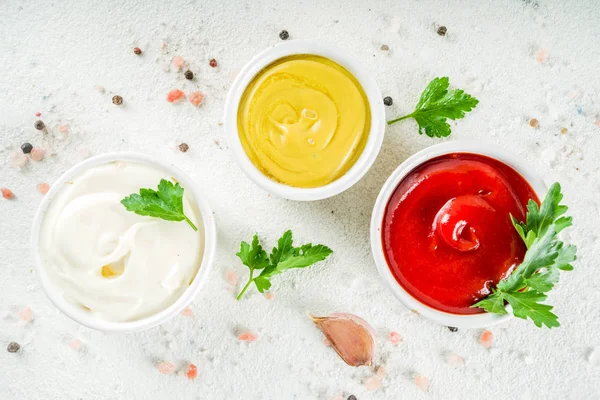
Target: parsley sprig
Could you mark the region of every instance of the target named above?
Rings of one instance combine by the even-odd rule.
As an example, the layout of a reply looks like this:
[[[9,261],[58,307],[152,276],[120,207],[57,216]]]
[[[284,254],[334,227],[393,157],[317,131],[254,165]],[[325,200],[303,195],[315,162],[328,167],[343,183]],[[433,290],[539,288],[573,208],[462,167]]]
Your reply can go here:
[[[560,203],[563,197],[560,185],[554,182],[539,208],[535,201],[530,200],[527,207],[526,222],[519,221],[511,215],[511,219],[515,228],[527,246],[527,251],[522,263],[517,267],[509,277],[500,281],[493,293],[472,306],[482,308],[489,312],[497,314],[507,314],[505,307],[505,301],[511,305],[514,316],[524,319],[530,318],[537,327],[545,325],[549,328],[560,326],[557,316],[551,312],[553,306],[541,303],[547,298],[546,294],[558,283],[560,270],[569,271],[573,269],[572,262],[576,260],[576,247],[572,245],[565,245],[557,236],[562,230],[572,225],[572,218],[564,215],[568,208]]]
[[[465,114],[475,108],[479,101],[461,89],[457,89],[449,91],[449,77],[437,77],[431,81],[421,95],[420,99],[413,112],[407,115],[388,121],[388,125],[390,125],[408,118],[414,118],[418,124],[419,128],[419,134],[425,134],[430,137],[445,137],[450,135],[451,131],[450,125],[447,123],[447,119],[455,120],[463,118]]]
[[[184,189],[177,183],[175,184],[162,178],[157,190],[140,188],[139,194],[133,194],[121,200],[121,202],[128,211],[132,211],[139,215],[159,218],[171,221],[181,221],[185,220],[196,232],[198,229],[184,213],[183,206],[183,197]]]
[[[239,301],[243,295],[253,282],[262,294],[271,287],[270,278],[293,268],[304,268],[327,258],[333,252],[329,247],[320,244],[318,245],[307,244],[297,247],[293,246],[292,232],[288,229],[278,241],[277,247],[273,248],[269,257],[263,249],[256,234],[254,236],[251,244],[241,241],[240,250],[236,255],[241,259],[242,263],[248,267],[250,271],[249,280],[237,297]],[[260,271],[259,275],[255,277],[254,273]]]

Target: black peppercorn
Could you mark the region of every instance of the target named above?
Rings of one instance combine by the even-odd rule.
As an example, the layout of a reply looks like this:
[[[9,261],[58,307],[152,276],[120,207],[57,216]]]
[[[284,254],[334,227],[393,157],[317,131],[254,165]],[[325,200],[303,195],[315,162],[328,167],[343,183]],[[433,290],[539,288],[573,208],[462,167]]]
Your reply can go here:
[[[355,395],[351,395],[346,399],[349,400],[357,400],[357,397]]]
[[[39,120],[37,121],[36,121],[34,125],[35,129],[39,130],[43,130],[45,127],[45,125],[43,121]]]
[[[182,143],[178,146],[180,151],[185,153],[186,152],[189,150],[189,145],[186,143]]]
[[[133,51],[136,55],[140,55],[142,54],[142,50],[138,47],[135,47],[133,50]]]
[[[289,32],[286,30],[282,30],[279,35],[280,39],[283,40],[288,40],[289,38]]]
[[[123,102],[123,98],[121,96],[115,95],[112,99],[113,104],[117,105],[121,105]]]
[[[187,70],[184,74],[185,78],[189,80],[192,80],[194,76],[193,72],[189,70]]]
[[[447,28],[444,26],[439,26],[437,31],[438,35],[443,36],[445,36],[447,32]]]
[[[33,148],[32,144],[26,142],[21,145],[21,150],[22,150],[24,154],[29,154]]]
[[[393,103],[393,99],[389,96],[388,96],[383,99],[383,101],[384,105],[389,106],[391,106]]]
[[[7,347],[7,351],[11,353],[15,353],[19,351],[20,347],[20,346],[18,343],[14,342],[10,342]]]
[[[447,328],[452,332],[456,332],[459,330],[457,329],[459,328],[455,327],[448,326]]]

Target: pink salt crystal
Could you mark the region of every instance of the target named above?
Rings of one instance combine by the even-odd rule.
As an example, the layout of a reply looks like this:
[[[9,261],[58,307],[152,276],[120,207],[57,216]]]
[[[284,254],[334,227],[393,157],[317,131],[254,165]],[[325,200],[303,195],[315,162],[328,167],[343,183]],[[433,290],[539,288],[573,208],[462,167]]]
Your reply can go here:
[[[231,269],[228,269],[226,272],[225,279],[228,284],[232,286],[237,286],[238,282],[239,282],[239,278],[235,271]]]
[[[385,367],[381,365],[382,366],[378,366],[375,372],[378,377],[383,378],[385,376],[386,372],[386,371]]]
[[[172,58],[171,64],[178,70],[182,70],[185,65],[186,65],[185,60],[180,56],[176,56]]]
[[[11,153],[10,158],[11,165],[15,168],[22,168],[26,166],[29,160],[27,156],[20,149],[16,149],[15,151]]]
[[[6,188],[2,187],[4,188],[0,188],[0,191],[2,195],[4,198],[9,200],[14,198],[14,194],[10,189]]]
[[[31,150],[30,155],[31,159],[35,161],[40,161],[44,158],[45,152],[45,150],[41,148],[35,147]]]
[[[427,392],[429,388],[429,380],[426,376],[419,374],[415,376],[414,381],[415,385],[420,389],[425,392]]]
[[[482,346],[486,348],[490,348],[492,344],[493,339],[493,335],[491,331],[487,330],[485,330],[481,335],[479,341]]]
[[[581,96],[582,92],[582,90],[580,89],[575,89],[577,90],[573,90],[568,93],[567,96],[569,99],[573,100]]]
[[[198,374],[197,366],[194,364],[190,363],[188,366],[186,373],[186,376],[189,378],[187,379],[193,380],[197,378]]]
[[[97,85],[96,88],[100,93],[105,93],[105,88],[101,85]]]
[[[72,339],[69,344],[69,347],[74,350],[80,350],[82,347],[82,343],[80,340],[76,339]]]
[[[452,353],[447,353],[445,356],[446,361],[449,365],[456,366],[464,366],[464,359],[460,356],[458,354]]]
[[[163,361],[164,362],[159,363],[157,367],[159,372],[166,375],[171,374],[175,371],[175,367],[172,363]]]
[[[400,343],[402,340],[401,336],[397,333],[397,332],[394,331],[390,332],[389,337],[390,342],[395,345]]]
[[[188,317],[192,317],[193,316],[193,312],[191,308],[190,307],[186,307],[181,311],[181,315]]]
[[[39,193],[46,195],[50,188],[50,185],[47,183],[40,183],[37,185],[37,189]]]
[[[233,70],[229,72],[229,81],[232,82],[233,82],[239,73],[239,70]]]
[[[537,51],[535,57],[537,62],[540,63],[544,63],[546,62],[548,57],[548,53],[547,49],[541,49]]]
[[[273,292],[266,292],[264,295],[266,299],[271,300],[272,300],[276,297],[275,296]]]
[[[204,97],[202,93],[203,92],[197,91],[196,92],[192,92],[189,96],[189,102],[195,106],[198,106],[203,103]]]
[[[364,381],[364,385],[366,389],[370,391],[374,391],[380,388],[381,386],[381,378],[378,376],[373,376],[368,378]]]
[[[178,101],[184,98],[185,96],[184,92],[178,89],[174,89],[169,92],[167,96],[167,101],[171,103]]]
[[[598,120],[596,120],[595,123],[596,126],[600,127],[600,119]]]
[[[58,128],[60,132],[64,133],[68,133],[69,131],[69,125],[67,124],[60,124]]]
[[[33,312],[31,308],[29,307],[27,307],[25,308],[19,312],[19,316],[22,322],[28,322],[32,320],[33,316]]]
[[[239,339],[238,340],[246,342],[256,342],[254,341],[258,340],[258,336],[255,333],[248,331],[247,331],[240,333],[237,338]]]
[[[40,112],[36,112],[35,115],[36,117],[40,117],[41,115],[41,113]]]
[[[49,146],[44,148],[44,157],[51,156],[55,156],[56,154],[56,152],[53,147],[52,147]]]
[[[80,148],[79,151],[79,155],[84,159],[86,159],[90,157],[91,153],[89,149],[87,148]]]
[[[327,338],[327,337],[324,336],[322,341],[325,346],[330,347],[331,347],[331,343],[330,342]]]

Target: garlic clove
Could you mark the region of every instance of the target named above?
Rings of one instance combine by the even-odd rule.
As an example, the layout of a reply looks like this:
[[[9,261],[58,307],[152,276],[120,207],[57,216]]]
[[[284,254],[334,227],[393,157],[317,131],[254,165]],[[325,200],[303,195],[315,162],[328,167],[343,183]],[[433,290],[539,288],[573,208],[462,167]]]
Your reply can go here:
[[[341,358],[350,366],[371,366],[375,345],[375,333],[372,327],[363,319],[355,315],[346,313],[336,313],[329,316],[321,317],[310,316],[312,320],[324,334],[331,345]]]

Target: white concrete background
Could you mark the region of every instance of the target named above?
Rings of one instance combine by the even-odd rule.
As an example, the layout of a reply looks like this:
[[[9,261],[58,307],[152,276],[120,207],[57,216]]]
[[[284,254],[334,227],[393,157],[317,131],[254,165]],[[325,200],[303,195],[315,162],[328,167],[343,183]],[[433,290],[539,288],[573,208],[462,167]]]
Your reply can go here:
[[[600,393],[600,287],[597,265],[600,200],[599,166],[600,120],[600,13],[596,0],[402,1],[159,1],[0,1],[0,184],[15,192],[14,201],[0,200],[0,399],[327,399],[354,394],[360,399],[438,398],[470,398],[593,399]],[[449,75],[454,86],[464,88],[480,99],[478,108],[455,126],[452,138],[482,140],[512,150],[534,165],[548,182],[561,181],[576,224],[566,238],[579,246],[579,261],[549,297],[563,325],[558,330],[537,329],[532,323],[516,320],[492,329],[495,339],[491,350],[478,344],[479,330],[452,332],[418,317],[398,303],[378,278],[368,243],[369,216],[379,188],[397,165],[413,153],[440,140],[419,136],[411,120],[389,128],[378,161],[362,181],[342,195],[315,203],[298,203],[273,198],[249,181],[234,162],[220,124],[226,92],[236,71],[257,52],[278,42],[279,30],[287,28],[292,38],[312,38],[338,45],[359,58],[374,75],[384,94],[394,97],[394,106],[387,108],[389,118],[411,110],[424,86],[434,77]],[[202,294],[193,303],[194,318],[179,316],[159,328],[133,335],[110,335],[82,328],[59,313],[45,296],[33,271],[28,242],[32,218],[41,198],[35,184],[52,181],[81,159],[87,148],[92,154],[131,149],[174,162],[203,184],[217,216],[220,242],[214,271]],[[246,271],[234,255],[240,242],[257,230],[269,248],[286,228],[292,228],[298,242],[324,242],[336,251],[328,262],[309,269],[290,272],[274,279],[274,301],[252,291],[238,304],[223,277],[230,267],[246,278]],[[347,367],[323,341],[306,316],[307,311],[319,314],[337,311],[356,313],[371,322],[378,333],[377,364],[385,364],[387,372],[380,390],[367,392],[362,381],[373,374],[372,369]],[[18,170],[10,166],[10,153],[24,141],[55,150],[57,154]],[[188,103],[173,106],[164,100],[168,90],[198,88],[206,93],[205,105],[196,109]],[[190,361],[199,366],[199,378],[192,382],[180,374],[160,375],[155,365],[164,359],[182,367]],[[167,66],[174,55],[185,57],[198,78],[192,83]],[[239,326],[258,332],[261,340],[252,344],[239,343],[233,333]],[[427,376],[431,383],[429,393],[423,393],[412,383],[415,372]],[[465,358],[465,367],[448,366],[443,355],[450,350]],[[32,128],[39,110],[51,133],[45,136]],[[19,310],[31,308],[35,318],[25,326],[19,322]],[[387,339],[390,329],[399,332],[404,342],[393,347]],[[12,355],[3,348],[12,340],[21,343],[21,352]],[[179,153],[174,146],[183,140],[191,146],[188,154]],[[119,108],[110,102],[114,93],[123,96],[125,104]],[[535,62],[540,48],[548,51],[546,63]],[[437,23],[448,26],[447,37],[435,33]],[[532,129],[526,121],[533,116],[540,121],[540,129]],[[68,347],[73,338],[84,343],[79,351]],[[216,70],[207,65],[213,56],[220,62]],[[131,53],[134,46],[144,49],[141,58]],[[69,124],[69,134],[59,132],[60,124]]]

